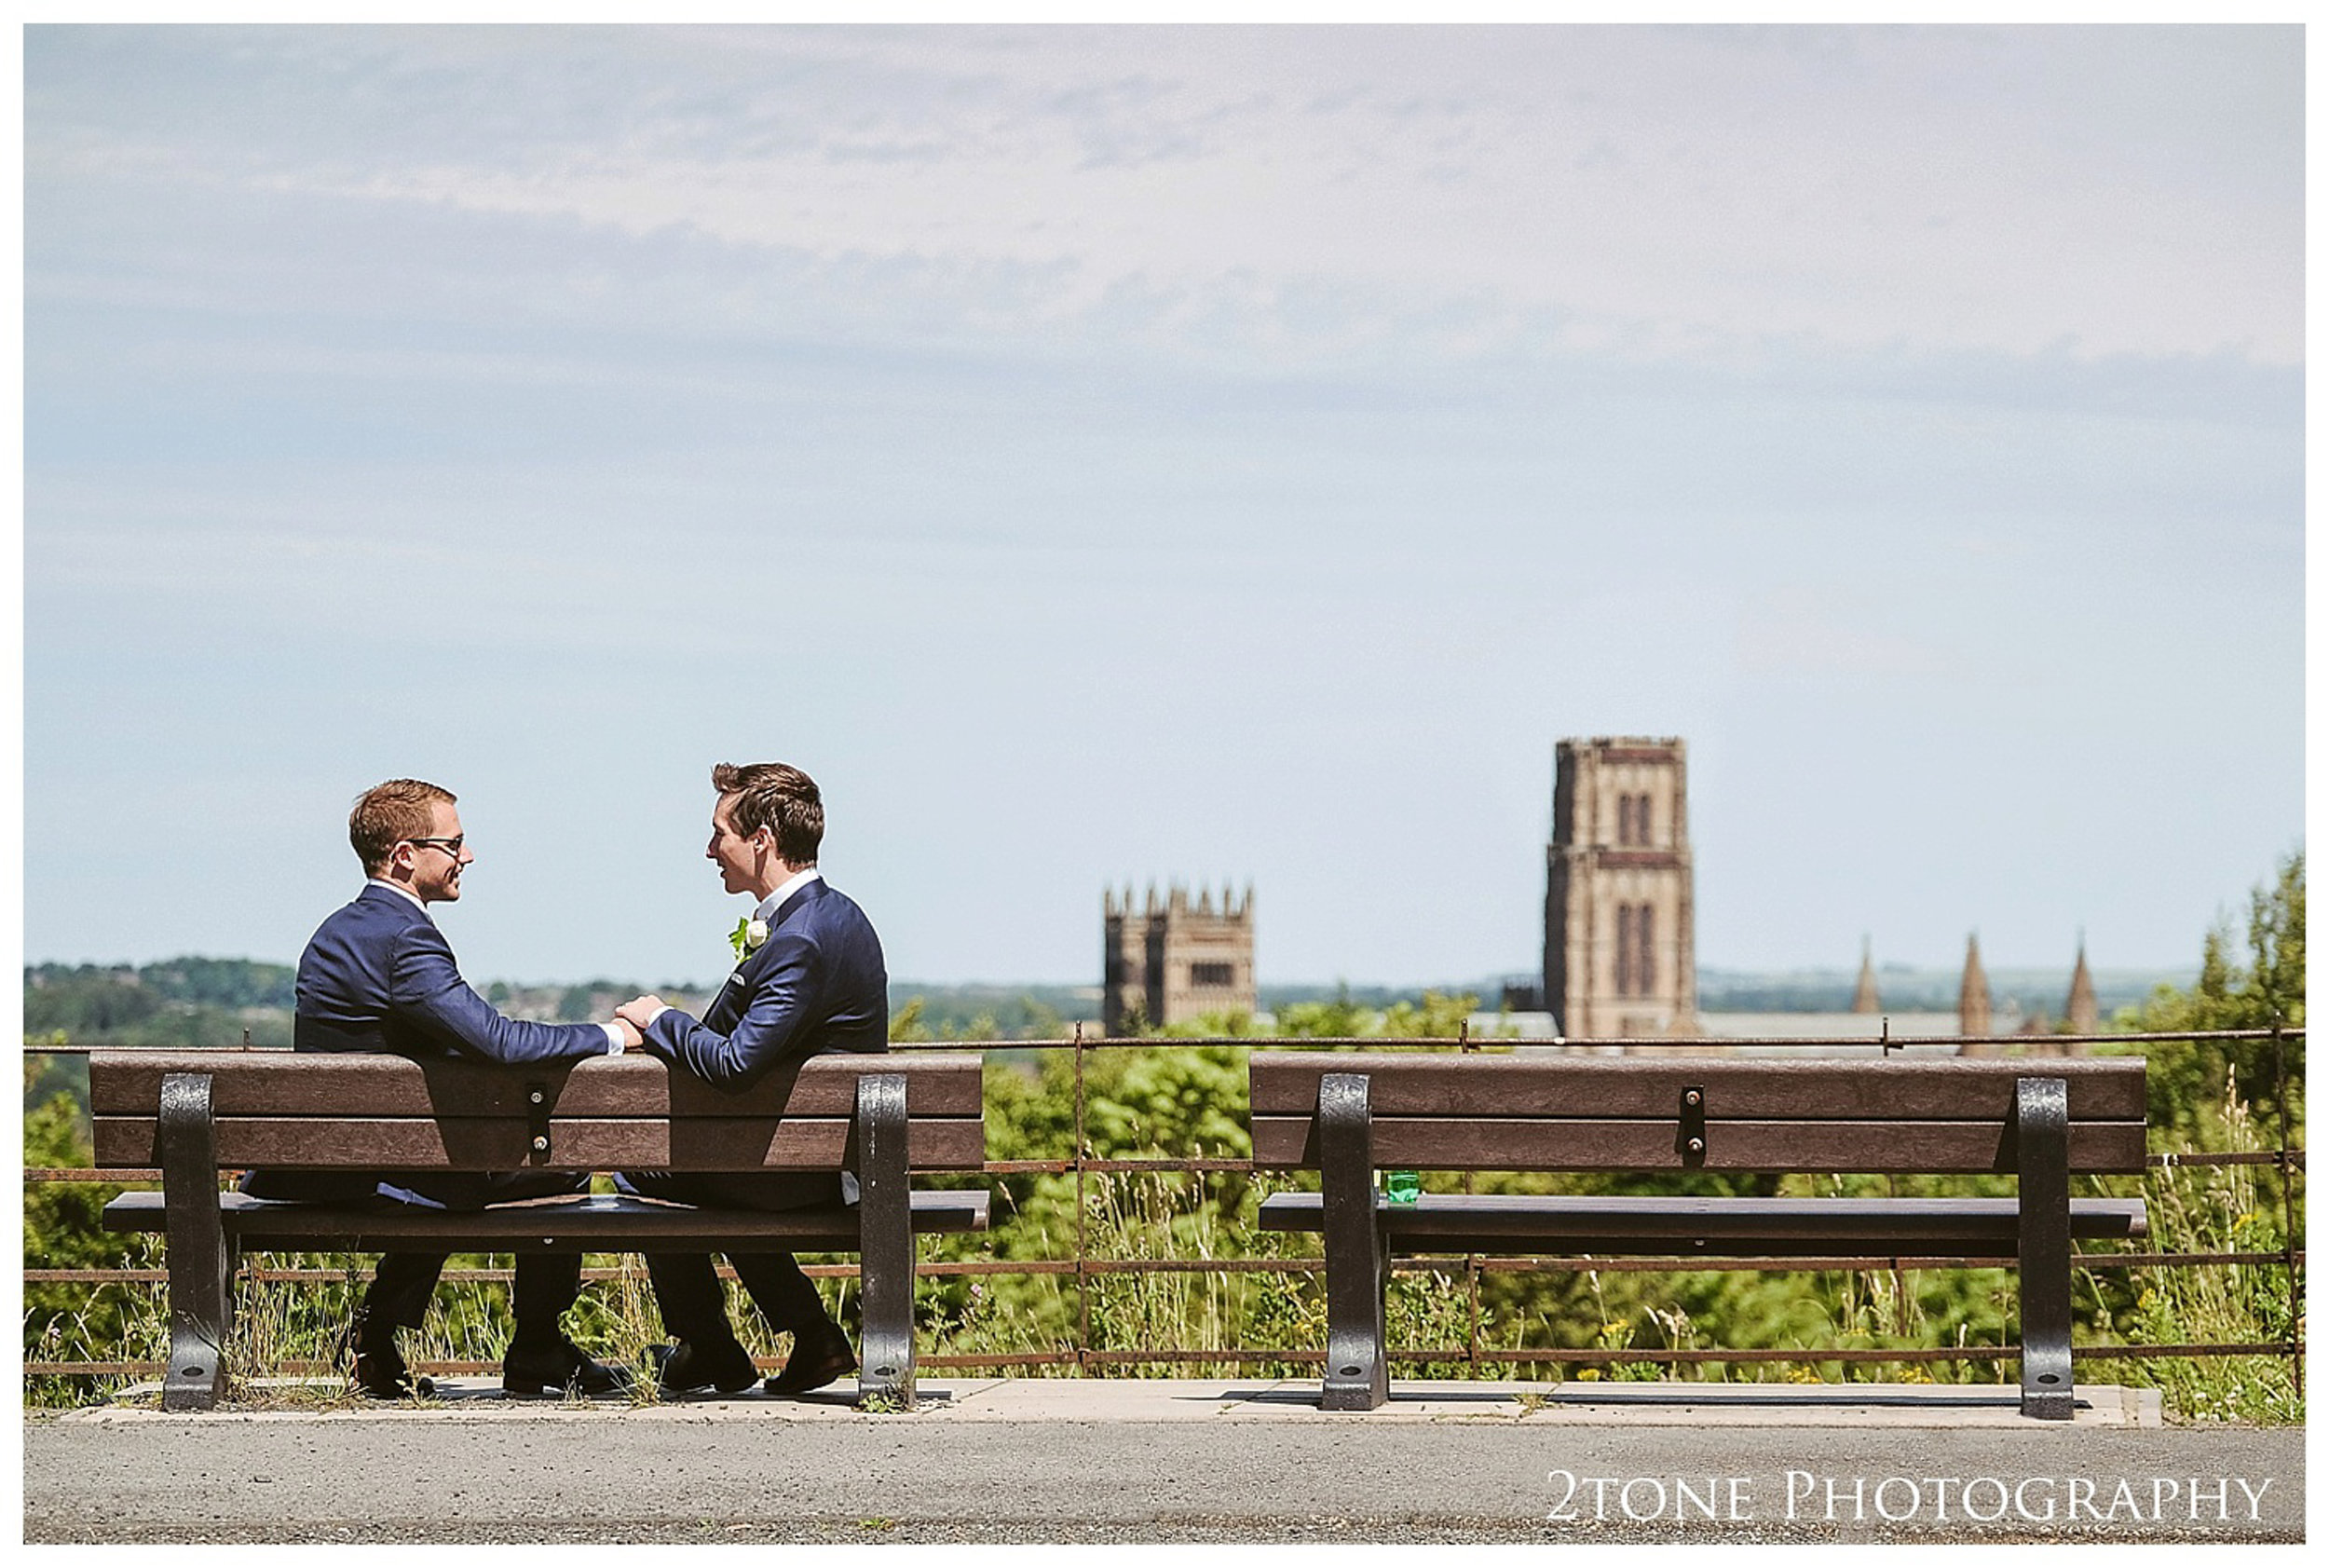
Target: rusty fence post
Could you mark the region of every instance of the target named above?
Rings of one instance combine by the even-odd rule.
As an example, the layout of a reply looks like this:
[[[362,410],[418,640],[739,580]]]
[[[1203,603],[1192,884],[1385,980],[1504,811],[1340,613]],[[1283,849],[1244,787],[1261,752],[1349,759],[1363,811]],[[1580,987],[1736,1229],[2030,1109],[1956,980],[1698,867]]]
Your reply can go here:
[[[1470,1379],[1477,1381],[1481,1375],[1481,1327],[1479,1255],[1467,1252],[1465,1265],[1468,1319],[1466,1350]],[[1464,1055],[1477,1054],[1478,1047],[1469,1035],[1469,1024],[1467,1018],[1459,1022],[1459,1051]],[[1467,1170],[1464,1173],[1464,1191],[1468,1196],[1475,1192],[1476,1180],[1474,1172]]]
[[[1084,1372],[1091,1346],[1086,1232],[1086,1162],[1088,1154],[1085,1118],[1085,1080],[1083,1024],[1077,1020],[1074,1041],[1074,1156],[1076,1219],[1075,1286],[1078,1299],[1078,1334],[1076,1360],[1079,1376]]]
[[[2271,1036],[2276,1073],[2275,1093],[2278,1126],[2277,1161],[2282,1184],[2283,1234],[2282,1264],[2287,1284],[2291,1326],[2288,1349],[2294,1398],[2303,1398],[2302,1345],[2295,1328],[2301,1315],[2296,1257],[2297,1234],[2294,1221],[2293,1192],[2295,1174],[2291,1150],[2287,1094],[2287,1073],[2282,1016],[2276,1008]]]

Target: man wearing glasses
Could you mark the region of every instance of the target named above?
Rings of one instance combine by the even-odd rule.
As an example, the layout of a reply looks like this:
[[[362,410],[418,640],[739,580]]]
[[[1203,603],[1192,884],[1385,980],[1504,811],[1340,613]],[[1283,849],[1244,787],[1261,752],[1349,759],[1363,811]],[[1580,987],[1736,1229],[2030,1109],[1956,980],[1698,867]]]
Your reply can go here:
[[[349,839],[369,879],[356,899],[325,919],[302,955],[296,977],[295,1051],[386,1051],[417,1058],[464,1057],[509,1065],[615,1054],[640,1042],[630,1024],[548,1024],[505,1017],[466,983],[427,906],[459,899],[461,874],[471,862],[452,792],[409,778],[386,782],[360,796],[349,817]],[[504,1360],[504,1390],[512,1393],[619,1393],[630,1384],[625,1370],[595,1362],[565,1336],[560,1318],[579,1291],[579,1253],[518,1254],[511,1294],[516,1330]],[[588,1189],[589,1174],[552,1171],[351,1173],[259,1170],[247,1174],[242,1188],[255,1197],[318,1202],[380,1200],[461,1210]],[[431,1391],[427,1379],[413,1379],[394,1340],[396,1328],[419,1328],[446,1258],[442,1252],[385,1254],[352,1326],[356,1383],[374,1398],[395,1398]]]

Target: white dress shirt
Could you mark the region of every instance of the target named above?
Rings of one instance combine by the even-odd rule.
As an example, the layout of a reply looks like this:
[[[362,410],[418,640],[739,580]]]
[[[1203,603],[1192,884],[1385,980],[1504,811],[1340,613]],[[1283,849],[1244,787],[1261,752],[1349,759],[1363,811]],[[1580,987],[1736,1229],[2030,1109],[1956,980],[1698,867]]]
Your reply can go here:
[[[796,891],[811,881],[821,879],[821,873],[814,866],[797,871],[774,890],[756,907],[753,918],[763,920],[771,920],[775,913]]]

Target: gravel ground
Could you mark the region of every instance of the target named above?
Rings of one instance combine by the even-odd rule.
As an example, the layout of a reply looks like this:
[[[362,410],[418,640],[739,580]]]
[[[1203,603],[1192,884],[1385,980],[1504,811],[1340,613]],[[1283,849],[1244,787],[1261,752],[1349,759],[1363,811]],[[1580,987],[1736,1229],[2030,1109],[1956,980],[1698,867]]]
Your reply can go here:
[[[28,1513],[23,1539],[28,1543],[126,1545],[384,1544],[562,1545],[565,1544],[889,1545],[987,1544],[1132,1545],[1151,1543],[1452,1545],[1845,1544],[1881,1541],[1889,1544],[2302,1544],[2303,1532],[2094,1529],[2043,1534],[2011,1532],[1852,1532],[1835,1527],[1736,1527],[1713,1532],[1613,1524],[1565,1529],[1505,1519],[1427,1518],[1405,1520],[1186,1518],[1150,1521],[975,1522],[951,1520],[699,1523],[681,1525],[666,1520],[593,1522],[590,1527],[552,1530],[538,1525],[448,1527],[441,1520],[397,1520],[287,1525],[134,1527],[102,1530],[57,1526]]]
[[[1202,1403],[1178,1419],[963,1420],[960,1413],[779,1419],[758,1410],[461,1411],[23,1421],[24,1541],[61,1544],[610,1543],[842,1544],[1387,1543],[1391,1544],[1912,1543],[2296,1543],[2304,1540],[2305,1434],[2300,1428],[1956,1428],[1859,1424],[1807,1426],[1562,1425],[1519,1419],[1215,1418]],[[2145,1498],[2169,1477],[2260,1488],[2254,1519],[2232,1491],[2229,1523],[2186,1520],[2182,1507],[2028,1521],[1968,1522],[1961,1510],[1888,1522],[1806,1504],[1790,1520],[1790,1492],[1826,1485],[1911,1488],[1911,1478],[1981,1478],[2062,1496],[2074,1481],[2104,1509],[2122,1486]],[[1712,1495],[1716,1479],[1748,1488],[1750,1505],[1734,1518],[1678,1520],[1684,1479]],[[1619,1510],[1627,1496],[1663,1501],[1631,1519]]]

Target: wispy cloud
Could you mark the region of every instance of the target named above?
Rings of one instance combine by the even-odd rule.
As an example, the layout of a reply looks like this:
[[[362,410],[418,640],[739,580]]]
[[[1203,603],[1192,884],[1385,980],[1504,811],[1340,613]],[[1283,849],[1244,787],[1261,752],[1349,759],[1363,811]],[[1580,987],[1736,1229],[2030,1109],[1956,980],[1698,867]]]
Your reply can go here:
[[[2231,351],[2271,364],[2298,359],[2302,289],[2291,228],[2301,171],[2281,151],[2302,116],[2301,86],[2269,34],[2101,30],[2035,38],[1973,30],[1789,33],[1558,28],[1477,34],[1404,30],[560,31],[483,37],[456,29],[237,35],[199,115],[182,78],[129,123],[94,61],[161,74],[205,39],[43,37],[33,187],[96,179],[203,183],[226,195],[396,206],[565,226],[584,250],[683,235],[768,260],[792,286],[844,296],[870,269],[961,330],[1106,330],[1151,346],[1277,356],[1338,352],[1390,334],[1459,357],[1513,351],[1702,358],[1795,337],[1854,349],[2170,354]],[[2066,111],[2100,56],[2159,97]],[[745,287],[726,296],[747,320],[765,306]]]

